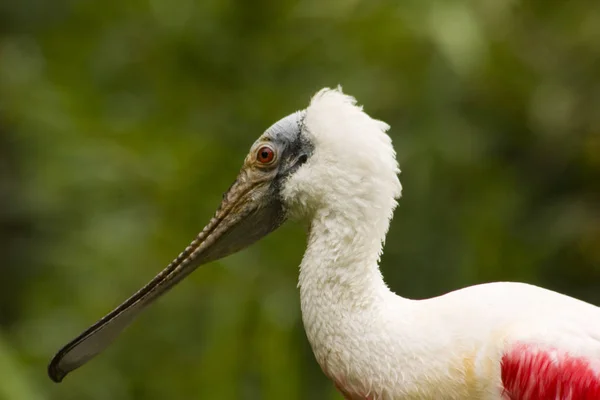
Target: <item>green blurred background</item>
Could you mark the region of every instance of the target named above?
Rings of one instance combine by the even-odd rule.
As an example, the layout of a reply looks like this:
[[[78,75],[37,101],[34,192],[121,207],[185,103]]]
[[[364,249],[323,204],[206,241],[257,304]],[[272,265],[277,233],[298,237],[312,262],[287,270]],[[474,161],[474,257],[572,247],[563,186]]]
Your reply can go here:
[[[314,360],[302,328],[295,279],[305,243],[302,228],[292,223],[244,252],[200,269],[148,311],[105,353],[57,386],[46,377],[46,364],[57,349],[141,286],[181,251],[209,219],[238,170],[251,143],[274,121],[307,105],[311,95],[323,86],[343,85],[372,116],[388,122],[402,168],[403,195],[388,237],[382,268],[388,284],[401,295],[418,298],[433,296],[467,285],[496,280],[518,280],[546,286],[600,305],[600,1],[422,1],[327,1],[139,0],[117,1],[63,0],[2,0],[0,8],[0,400],[61,399],[340,399]]]

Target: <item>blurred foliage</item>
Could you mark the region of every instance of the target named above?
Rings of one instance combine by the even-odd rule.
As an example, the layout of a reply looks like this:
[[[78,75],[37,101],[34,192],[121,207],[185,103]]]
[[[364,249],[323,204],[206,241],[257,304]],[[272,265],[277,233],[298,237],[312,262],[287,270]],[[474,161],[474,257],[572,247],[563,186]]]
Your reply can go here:
[[[301,227],[290,224],[248,250],[200,269],[147,312],[104,354],[56,386],[46,376],[46,364],[58,348],[138,288],[174,257],[209,219],[251,144],[273,121],[307,105],[311,95],[321,87],[342,84],[374,117],[388,121],[401,164],[404,193],[388,238],[382,268],[390,287],[402,295],[418,298],[432,296],[467,285],[494,280],[519,280],[539,284],[600,305],[600,2],[588,1],[450,1],[346,0],[322,1],[144,0],[96,2],[87,0],[6,0],[0,3],[0,290],[0,398],[12,400],[47,399],[340,399],[314,360],[302,328],[295,280],[305,241]]]

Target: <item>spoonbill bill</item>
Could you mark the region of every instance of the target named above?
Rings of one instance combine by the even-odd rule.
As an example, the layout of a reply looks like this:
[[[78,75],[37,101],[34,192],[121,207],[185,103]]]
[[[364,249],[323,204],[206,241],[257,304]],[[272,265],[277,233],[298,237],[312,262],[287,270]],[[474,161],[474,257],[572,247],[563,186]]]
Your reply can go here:
[[[307,247],[300,265],[299,286],[303,323],[317,362],[346,399],[600,400],[600,308],[582,301],[528,284],[503,282],[476,285],[425,300],[411,300],[394,294],[384,282],[378,264],[389,223],[401,192],[399,169],[390,137],[386,133],[388,125],[367,115],[351,96],[345,95],[340,88],[319,90],[306,109],[285,117],[266,130],[253,145],[236,180],[226,193],[214,216],[189,246],[149,283],[59,351],[48,366],[49,376],[57,382],[105,349],[140,312],[199,266],[241,250],[276,229],[287,219],[302,220],[308,223]]]

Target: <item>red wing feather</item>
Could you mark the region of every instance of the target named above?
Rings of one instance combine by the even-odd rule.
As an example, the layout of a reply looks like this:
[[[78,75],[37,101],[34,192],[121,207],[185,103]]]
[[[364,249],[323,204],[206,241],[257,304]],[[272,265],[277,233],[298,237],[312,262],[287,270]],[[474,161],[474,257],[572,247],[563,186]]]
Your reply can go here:
[[[600,376],[597,370],[592,369],[591,360],[581,357],[576,357],[555,349],[540,349],[532,345],[518,344],[503,355],[501,366],[501,376],[504,389],[504,398],[511,400],[600,400]]]

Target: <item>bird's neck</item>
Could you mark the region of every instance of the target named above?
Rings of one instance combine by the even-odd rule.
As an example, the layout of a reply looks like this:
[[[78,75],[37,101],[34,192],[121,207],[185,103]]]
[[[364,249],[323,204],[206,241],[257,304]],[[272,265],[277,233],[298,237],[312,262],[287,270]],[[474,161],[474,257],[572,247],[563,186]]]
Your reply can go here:
[[[346,321],[353,319],[357,314],[368,310],[374,314],[391,293],[385,283],[379,269],[378,262],[388,223],[386,214],[384,223],[378,223],[376,216],[368,215],[378,210],[348,210],[329,208],[316,211],[311,220],[308,236],[308,244],[300,268],[299,283],[304,324],[309,336],[312,326],[319,326],[323,318],[333,322],[334,318],[342,318]]]
[[[378,215],[383,210],[352,208],[344,210],[339,208],[318,210],[311,219],[308,237],[308,245],[300,267],[299,283],[303,321],[306,333],[316,358],[326,375],[343,387],[355,378],[357,387],[367,387],[360,377],[353,377],[345,372],[348,365],[361,365],[366,368],[364,352],[370,349],[379,354],[386,350],[382,348],[372,349],[368,338],[381,337],[385,330],[385,322],[389,313],[398,314],[395,307],[403,307],[404,300],[392,293],[385,284],[377,264],[388,223],[389,213]],[[380,340],[376,346],[386,346],[386,341]]]

